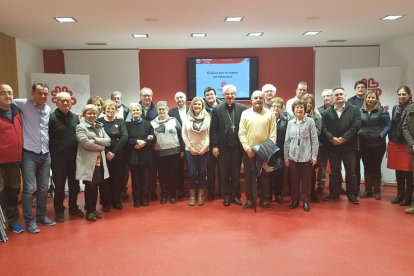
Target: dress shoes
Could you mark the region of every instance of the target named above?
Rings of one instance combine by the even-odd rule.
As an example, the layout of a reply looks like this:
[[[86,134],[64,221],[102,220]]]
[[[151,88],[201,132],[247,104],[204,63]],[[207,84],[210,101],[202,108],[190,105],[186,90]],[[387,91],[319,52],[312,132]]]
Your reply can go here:
[[[115,203],[117,204],[113,204],[112,207],[114,209],[118,210],[122,210],[123,209],[123,205],[120,203]]]
[[[231,201],[236,204],[238,205],[242,205],[242,202],[239,198],[235,197],[234,198],[233,197]]]
[[[404,200],[405,196],[406,195],[398,194],[396,198],[395,198],[390,202],[393,204],[399,204]]]
[[[136,202],[133,204],[134,208],[139,208],[141,206],[140,202]]]
[[[339,196],[336,196],[332,194],[329,194],[328,196],[324,198],[324,201],[335,201],[339,200]]]
[[[170,197],[170,203],[172,204],[176,204],[177,200],[177,198],[175,197]]]
[[[303,204],[303,208],[305,212],[309,212],[310,210],[310,206],[308,202],[304,202]]]
[[[106,213],[110,211],[110,207],[108,204],[107,206],[103,206],[102,209],[102,211]]]
[[[272,205],[267,201],[265,201],[261,203],[261,206],[266,209],[271,210],[272,209]]]
[[[166,196],[162,196],[160,202],[160,204],[165,204],[167,200],[167,197]]]
[[[230,198],[225,198],[223,202],[223,205],[227,207],[228,206],[230,206],[231,202]]]
[[[353,197],[348,197],[348,199],[351,204],[358,205],[360,203],[358,199],[356,198],[358,197],[355,197],[351,196]]]
[[[398,204],[401,206],[410,206],[411,204],[411,200],[410,200],[405,199]]]
[[[245,209],[249,209],[253,207],[253,203],[249,200],[248,200],[244,203],[243,208]]]
[[[147,207],[148,205],[149,207],[149,203],[146,199],[142,199],[144,200],[141,200],[140,204],[143,206]]]
[[[280,204],[283,204],[284,202],[284,200],[282,195],[277,195],[275,199],[276,202]]]
[[[295,201],[291,203],[288,208],[291,209],[296,209],[298,206],[298,202],[295,202]]]

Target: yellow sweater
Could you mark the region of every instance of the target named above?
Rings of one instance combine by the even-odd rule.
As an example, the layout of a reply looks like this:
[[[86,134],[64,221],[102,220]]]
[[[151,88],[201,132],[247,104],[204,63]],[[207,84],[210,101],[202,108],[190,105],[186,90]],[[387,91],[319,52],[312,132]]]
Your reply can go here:
[[[256,112],[252,107],[242,112],[240,121],[239,130],[239,139],[245,151],[251,150],[252,147],[265,141],[270,139],[276,144],[276,121],[273,112],[263,107],[260,113]]]

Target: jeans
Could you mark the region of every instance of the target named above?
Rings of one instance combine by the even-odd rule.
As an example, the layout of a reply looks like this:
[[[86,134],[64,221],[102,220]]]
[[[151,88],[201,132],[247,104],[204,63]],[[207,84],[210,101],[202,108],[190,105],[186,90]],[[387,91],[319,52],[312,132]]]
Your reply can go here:
[[[35,221],[32,214],[33,194],[36,191],[37,206],[36,211],[36,219],[41,220],[46,217],[46,207],[48,188],[50,174],[51,162],[50,153],[38,154],[28,151],[23,151],[22,173],[23,177],[23,183],[22,204],[24,217],[26,224],[28,224]]]
[[[206,179],[207,163],[209,155],[208,152],[201,156],[199,155],[192,155],[190,151],[185,151],[185,155],[187,160],[188,178],[188,185],[189,189],[193,190],[196,189],[205,189],[206,187]]]

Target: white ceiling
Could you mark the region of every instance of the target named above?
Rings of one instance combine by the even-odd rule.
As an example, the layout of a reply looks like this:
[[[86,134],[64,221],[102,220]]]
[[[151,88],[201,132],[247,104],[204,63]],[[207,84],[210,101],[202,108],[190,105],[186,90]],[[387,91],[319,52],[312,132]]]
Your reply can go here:
[[[414,0],[347,0],[301,0],[280,1],[274,0],[147,0],[36,0],[29,1],[19,0],[0,0],[0,32],[37,46],[42,49],[177,49],[200,48],[252,48],[355,45],[378,45],[402,36],[414,34]],[[59,24],[53,18],[58,16],[74,16],[79,22],[71,24]],[[377,20],[383,16],[401,14],[407,15],[394,22]],[[245,16],[241,23],[224,23],[225,16]],[[192,32],[207,32],[207,38],[190,38]],[[132,37],[131,33],[147,33],[150,38],[138,39]],[[315,30],[322,32],[315,36],[302,36],[302,32]],[[247,32],[265,32],[261,37],[246,37]],[[87,46],[87,42],[105,42],[108,46]],[[345,43],[328,43],[326,40],[347,39]]]

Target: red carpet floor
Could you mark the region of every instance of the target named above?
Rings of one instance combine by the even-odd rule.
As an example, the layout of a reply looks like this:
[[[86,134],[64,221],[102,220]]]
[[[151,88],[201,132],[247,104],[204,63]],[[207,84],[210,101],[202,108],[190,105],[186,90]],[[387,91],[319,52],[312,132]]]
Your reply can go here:
[[[295,210],[288,210],[289,201],[282,205],[273,204],[273,210],[258,209],[257,213],[251,210],[244,210],[239,206],[224,207],[221,200],[207,202],[205,206],[188,207],[186,200],[180,201],[175,205],[168,203],[163,206],[156,202],[147,207],[133,208],[131,201],[125,203],[123,211],[113,210],[104,214],[104,218],[97,222],[89,222],[84,219],[70,219],[53,227],[42,226],[40,234],[9,234],[9,242],[0,244],[0,275],[414,275],[413,257],[414,245],[414,215],[405,215],[402,207],[390,204],[396,188],[384,187],[382,200],[362,199],[359,207],[349,204],[344,196],[337,202],[311,203],[311,212],[305,213],[301,206]],[[52,204],[49,198],[48,213],[53,218]],[[83,193],[79,197],[83,203]]]

